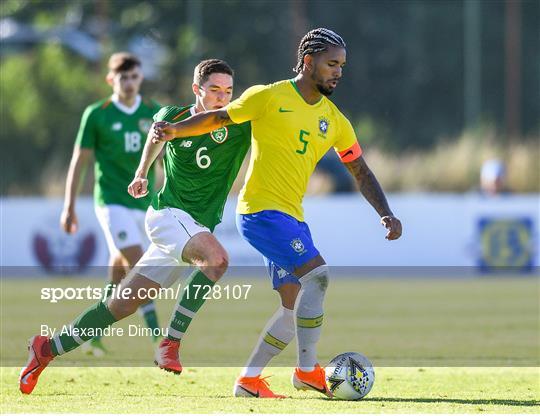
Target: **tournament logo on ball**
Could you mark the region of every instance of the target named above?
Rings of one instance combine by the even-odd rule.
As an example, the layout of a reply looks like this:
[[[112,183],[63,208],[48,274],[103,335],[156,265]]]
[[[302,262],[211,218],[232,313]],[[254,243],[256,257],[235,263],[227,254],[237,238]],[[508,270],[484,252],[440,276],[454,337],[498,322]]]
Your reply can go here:
[[[319,119],[319,132],[320,130],[319,136],[325,139],[326,139],[326,135],[328,131],[329,125],[329,120],[322,116]]]
[[[294,250],[296,252],[300,254],[304,254],[306,251],[303,242],[298,238],[291,241],[291,246]]]
[[[139,120],[138,125],[139,129],[145,134],[147,134],[149,131],[152,124],[152,120],[150,119],[145,118]]]
[[[345,379],[339,378],[334,378],[330,376],[330,377],[327,378],[327,381],[330,386],[329,387],[331,392],[334,392],[344,381],[345,383]]]
[[[222,127],[211,132],[210,135],[213,140],[217,143],[220,144],[222,143],[227,139],[228,135],[228,131],[227,127]]]

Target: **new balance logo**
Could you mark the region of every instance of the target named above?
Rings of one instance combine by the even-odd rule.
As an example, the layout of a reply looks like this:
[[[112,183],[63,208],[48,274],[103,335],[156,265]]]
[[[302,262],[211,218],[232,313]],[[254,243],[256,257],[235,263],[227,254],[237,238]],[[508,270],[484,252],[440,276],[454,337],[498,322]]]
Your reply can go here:
[[[285,108],[280,107],[278,111],[281,113],[293,112],[293,110],[283,109]]]
[[[192,144],[192,141],[185,140],[181,142],[180,147],[183,147],[190,148]]]

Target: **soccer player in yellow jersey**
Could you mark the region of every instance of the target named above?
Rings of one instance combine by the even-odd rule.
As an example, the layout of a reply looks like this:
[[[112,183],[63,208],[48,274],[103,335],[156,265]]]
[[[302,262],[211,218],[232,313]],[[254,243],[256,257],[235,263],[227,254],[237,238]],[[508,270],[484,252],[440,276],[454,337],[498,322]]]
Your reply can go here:
[[[272,392],[261,374],[264,368],[296,335],[298,344],[298,366],[293,373],[293,384],[297,389],[318,391],[328,396],[333,395],[326,386],[324,371],[317,362],[316,345],[320,337],[323,314],[323,301],[329,278],[326,263],[314,245],[309,228],[304,221],[302,203],[308,181],[317,163],[332,146],[356,180],[360,191],[381,217],[381,221],[388,231],[385,238],[392,240],[401,237],[401,223],[393,214],[378,182],[362,157],[362,151],[350,122],[328,98],[339,82],[346,59],[346,47],[342,38],[331,30],[320,27],[307,33],[300,42],[295,78],[268,85],[251,87],[223,109],[201,113],[176,124],[162,122],[154,123],[151,135],[154,142],[167,141],[177,137],[196,136],[228,124],[252,121],[252,153],[244,187],[240,193],[237,211],[237,226],[242,236],[263,255],[274,285],[281,298],[282,304],[266,326],[234,389],[235,396],[260,397],[283,397]]]

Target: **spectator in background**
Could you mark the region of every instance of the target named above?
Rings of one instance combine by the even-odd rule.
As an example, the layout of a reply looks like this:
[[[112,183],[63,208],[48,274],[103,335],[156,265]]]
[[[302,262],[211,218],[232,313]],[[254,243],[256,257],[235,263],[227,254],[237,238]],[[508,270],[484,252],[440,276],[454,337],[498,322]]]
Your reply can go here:
[[[498,159],[491,159],[484,162],[481,169],[480,188],[480,192],[485,195],[493,195],[508,194],[510,191],[507,186],[507,181],[506,166],[504,162]]]

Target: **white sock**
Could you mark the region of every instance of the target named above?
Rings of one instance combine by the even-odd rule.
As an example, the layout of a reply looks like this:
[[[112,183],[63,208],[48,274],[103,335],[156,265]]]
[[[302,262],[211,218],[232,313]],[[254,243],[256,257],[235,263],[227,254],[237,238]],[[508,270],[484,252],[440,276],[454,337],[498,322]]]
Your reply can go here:
[[[296,332],[298,344],[298,367],[303,371],[313,371],[314,367],[317,362],[317,352],[316,347],[321,335],[323,316],[323,303],[326,290],[328,283],[328,267],[325,265],[318,267],[305,275],[300,280],[302,287],[296,305]]]
[[[241,373],[241,376],[254,377],[260,375],[262,371],[274,356],[278,355],[291,341],[294,338],[295,332],[294,311],[281,306],[268,322],[263,331],[250,357]]]

